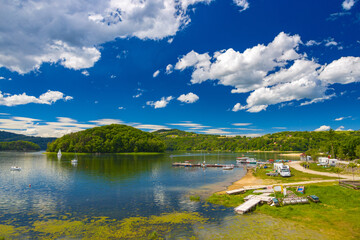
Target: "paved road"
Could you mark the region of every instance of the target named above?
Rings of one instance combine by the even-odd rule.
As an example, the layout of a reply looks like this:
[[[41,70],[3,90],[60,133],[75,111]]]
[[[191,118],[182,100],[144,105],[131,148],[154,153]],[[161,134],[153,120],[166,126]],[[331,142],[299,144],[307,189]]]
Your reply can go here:
[[[290,167],[295,169],[306,173],[320,175],[325,176],[334,177],[338,178],[339,176],[339,175],[335,173],[321,172],[312,170],[305,168],[303,168],[300,164],[300,162],[290,162],[289,165]],[[352,175],[348,175],[340,174],[340,178],[342,178],[348,180],[353,180],[353,176]],[[354,179],[355,180],[360,180],[360,177],[355,176]]]

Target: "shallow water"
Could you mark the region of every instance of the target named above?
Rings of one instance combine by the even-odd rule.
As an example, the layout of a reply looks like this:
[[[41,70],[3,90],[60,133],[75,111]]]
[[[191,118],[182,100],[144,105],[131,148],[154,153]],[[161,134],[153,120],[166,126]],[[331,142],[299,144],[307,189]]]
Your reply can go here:
[[[21,238],[25,236],[33,238],[45,236],[51,238],[58,235],[39,235],[39,231],[34,230],[39,222],[44,222],[62,219],[64,224],[73,224],[75,220],[85,223],[98,217],[107,217],[115,221],[122,221],[134,217],[144,217],[149,218],[163,214],[170,214],[179,212],[199,214],[202,218],[207,219],[206,224],[200,223],[186,222],[187,227],[177,227],[172,223],[168,223],[170,230],[162,232],[169,238],[188,238],[192,236],[202,239],[210,239],[209,235],[226,237],[228,226],[236,226],[241,222],[249,225],[248,221],[255,217],[241,216],[236,216],[232,209],[200,202],[190,201],[189,195],[196,194],[204,198],[213,192],[225,189],[230,183],[239,179],[246,173],[243,167],[228,171],[215,168],[194,168],[172,167],[171,162],[186,161],[216,163],[235,163],[236,157],[244,154],[222,153],[209,154],[189,153],[168,153],[157,155],[82,155],[78,156],[79,161],[77,165],[71,165],[72,155],[64,156],[59,161],[55,155],[46,155],[39,153],[10,153],[0,152],[0,226],[5,226],[23,227],[22,235],[8,233],[7,237]],[[277,158],[276,154],[251,153],[246,155],[265,160],[269,158]],[[8,169],[13,165],[18,165],[23,169],[18,172],[12,172]],[[258,224],[269,227],[273,221],[269,219]],[[243,227],[244,231],[250,234],[250,229]],[[64,231],[65,236],[72,233]],[[44,226],[51,226],[50,222]]]

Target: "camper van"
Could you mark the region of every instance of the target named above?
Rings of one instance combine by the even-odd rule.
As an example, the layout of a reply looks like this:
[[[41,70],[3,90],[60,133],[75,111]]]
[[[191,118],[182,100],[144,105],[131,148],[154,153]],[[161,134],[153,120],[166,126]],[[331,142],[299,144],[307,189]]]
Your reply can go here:
[[[318,157],[318,161],[320,165],[325,166],[329,164],[329,158],[327,157]]]
[[[290,169],[289,166],[285,165],[282,164],[284,163],[274,163],[274,170],[279,173],[282,177],[290,177],[291,175]]]

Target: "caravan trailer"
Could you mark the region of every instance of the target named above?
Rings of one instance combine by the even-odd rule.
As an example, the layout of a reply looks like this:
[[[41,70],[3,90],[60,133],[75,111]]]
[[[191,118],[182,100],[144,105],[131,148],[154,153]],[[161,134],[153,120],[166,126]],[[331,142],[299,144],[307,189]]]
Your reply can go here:
[[[333,167],[335,167],[338,161],[337,159],[329,159],[328,161],[330,162],[328,164]]]
[[[320,165],[325,166],[329,164],[329,158],[327,157],[318,157],[318,161]]]

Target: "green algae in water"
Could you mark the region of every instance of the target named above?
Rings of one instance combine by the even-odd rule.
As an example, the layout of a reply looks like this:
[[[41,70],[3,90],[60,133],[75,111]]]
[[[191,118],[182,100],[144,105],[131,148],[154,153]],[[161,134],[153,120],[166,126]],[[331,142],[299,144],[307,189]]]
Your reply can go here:
[[[161,216],[139,217],[132,217],[121,220],[116,220],[103,217],[82,220],[70,219],[64,219],[60,216],[59,219],[46,219],[33,222],[31,226],[27,227],[17,227],[9,225],[0,225],[0,237],[4,237],[6,238],[18,236],[26,236],[28,235],[35,236],[40,239],[56,239],[64,237],[87,239],[148,239],[150,235],[154,239],[161,239],[170,234],[172,230],[189,226],[199,223],[204,223],[208,220],[198,213],[182,212],[174,212],[160,215]]]
[[[261,214],[251,214],[249,215],[238,215],[225,217],[220,224],[210,223],[210,222],[202,224],[202,226],[194,229],[195,235],[200,239],[281,239],[287,240],[316,239],[320,240],[325,239],[331,239],[314,230],[311,230],[299,223],[295,223],[274,218]]]
[[[13,226],[8,225],[4,225],[0,224],[0,240],[7,238],[9,238],[11,236],[17,236],[17,232],[15,227]]]

